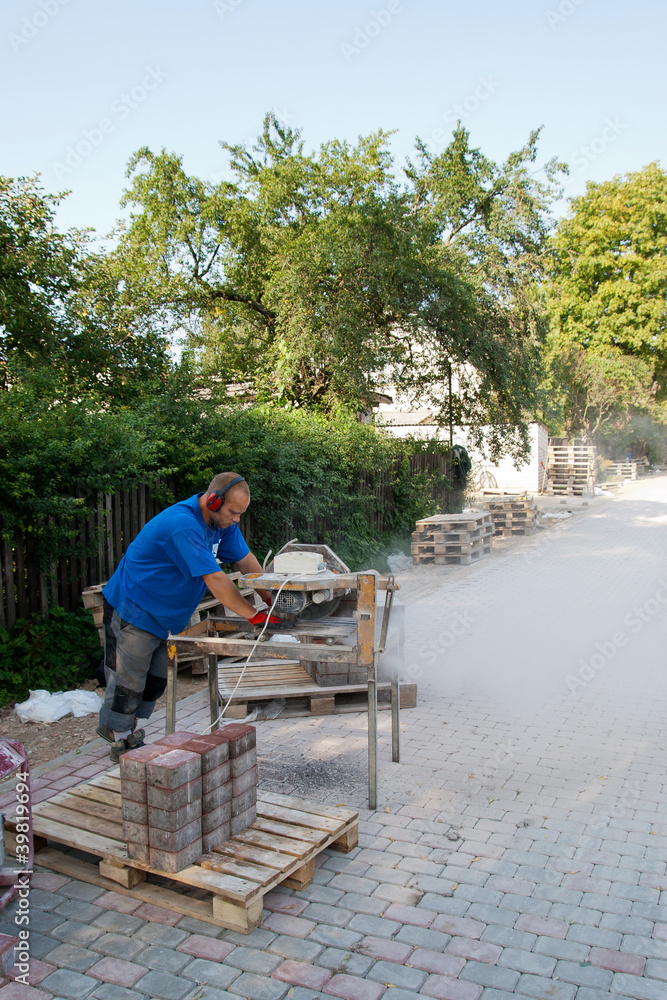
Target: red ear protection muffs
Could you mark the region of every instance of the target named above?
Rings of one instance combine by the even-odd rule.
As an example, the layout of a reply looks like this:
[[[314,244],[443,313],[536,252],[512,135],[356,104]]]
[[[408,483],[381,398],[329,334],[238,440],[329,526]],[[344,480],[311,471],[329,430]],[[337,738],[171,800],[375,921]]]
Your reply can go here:
[[[216,512],[221,508],[224,502],[224,496],[227,491],[237,484],[245,480],[243,476],[235,476],[227,485],[211,494],[206,501],[206,505],[209,510]]]

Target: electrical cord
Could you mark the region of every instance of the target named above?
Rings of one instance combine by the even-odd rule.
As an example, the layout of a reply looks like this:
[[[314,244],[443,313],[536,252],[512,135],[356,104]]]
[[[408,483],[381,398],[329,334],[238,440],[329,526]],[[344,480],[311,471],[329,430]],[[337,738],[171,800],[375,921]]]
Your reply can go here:
[[[244,663],[234,688],[222,710],[214,722],[207,727],[207,731],[212,731],[213,726],[217,725],[224,716],[242,680],[248,665],[269,624],[270,612],[270,608],[266,620],[249,653]],[[318,570],[312,573],[302,573],[287,577],[284,579],[275,595],[274,604],[287,583],[296,581],[301,577],[306,576],[311,577],[322,573],[329,572],[328,567],[324,569]]]

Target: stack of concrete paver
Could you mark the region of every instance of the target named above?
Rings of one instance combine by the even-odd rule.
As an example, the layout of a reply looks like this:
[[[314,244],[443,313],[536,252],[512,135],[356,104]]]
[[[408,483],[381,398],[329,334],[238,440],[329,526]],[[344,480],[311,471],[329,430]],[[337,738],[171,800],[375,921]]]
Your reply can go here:
[[[411,549],[413,564],[417,565],[430,564],[440,565],[449,564],[460,564],[467,565],[479,559],[490,552],[494,530],[490,514],[478,511],[468,513],[434,515],[416,522],[416,530],[412,535]]]
[[[494,527],[495,535],[501,537],[519,536],[533,534],[537,526],[537,504],[533,498],[517,495],[503,494],[483,501],[484,510],[490,513]]]
[[[253,727],[238,723],[206,735],[180,731],[123,755],[120,760],[123,828],[130,858],[169,873],[180,871],[230,837],[252,824],[256,817],[257,787],[256,732]]]

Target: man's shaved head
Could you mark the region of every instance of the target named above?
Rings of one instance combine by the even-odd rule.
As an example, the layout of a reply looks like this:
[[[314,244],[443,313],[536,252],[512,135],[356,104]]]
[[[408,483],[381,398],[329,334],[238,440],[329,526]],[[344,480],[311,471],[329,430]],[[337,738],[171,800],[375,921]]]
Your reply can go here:
[[[215,476],[209,485],[206,493],[208,493],[223,489],[230,482],[240,474],[233,472],[224,472]],[[231,489],[230,493],[242,492],[248,499],[250,496],[250,491],[247,483],[245,480],[238,483]],[[226,500],[228,495],[227,493],[223,499]]]

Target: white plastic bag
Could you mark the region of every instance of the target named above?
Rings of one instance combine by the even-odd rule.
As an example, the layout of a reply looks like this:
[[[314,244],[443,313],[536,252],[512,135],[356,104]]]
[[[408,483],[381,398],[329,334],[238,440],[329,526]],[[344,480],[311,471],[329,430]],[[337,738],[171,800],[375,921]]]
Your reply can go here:
[[[28,700],[15,706],[15,711],[21,722],[52,723],[70,714],[78,718],[98,712],[102,705],[102,699],[94,692],[82,690],[51,693],[42,689],[31,692]]]

